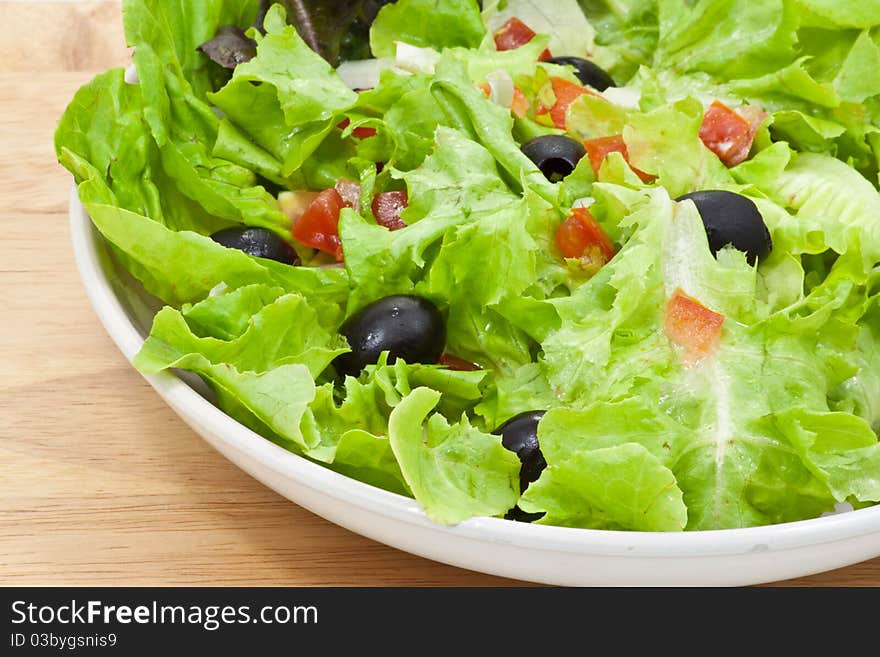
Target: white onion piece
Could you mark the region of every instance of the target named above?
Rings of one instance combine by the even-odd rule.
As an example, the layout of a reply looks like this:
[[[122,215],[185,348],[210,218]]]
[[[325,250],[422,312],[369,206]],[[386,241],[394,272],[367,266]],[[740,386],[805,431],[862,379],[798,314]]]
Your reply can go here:
[[[367,59],[365,60],[356,60],[343,62],[336,70],[343,81],[350,89],[371,89],[379,85],[380,75],[382,71],[393,66],[394,62],[390,59]]]
[[[489,99],[493,102],[503,107],[508,108],[512,105],[514,96],[514,84],[512,78],[506,71],[498,70],[488,75],[487,80],[490,87],[490,94]]]
[[[396,57],[395,62],[397,67],[406,71],[417,73],[433,74],[437,63],[440,58],[440,54],[436,51],[430,48],[420,48],[400,41],[396,41]]]
[[[585,197],[575,200],[572,204],[572,209],[581,208],[587,209],[593,205],[596,200],[592,197]]]
[[[134,85],[139,84],[139,77],[135,65],[131,64],[126,68],[124,76],[124,80],[127,84]]]
[[[600,93],[604,98],[613,104],[628,109],[638,109],[641,95],[639,91],[631,88],[626,88],[610,87]]]
[[[847,502],[839,502],[834,505],[834,510],[829,512],[825,512],[821,514],[823,517],[833,515],[854,511],[854,508],[851,503]]]
[[[215,286],[209,291],[209,297],[216,297],[221,295],[225,293],[228,288],[227,284],[223,280]]]

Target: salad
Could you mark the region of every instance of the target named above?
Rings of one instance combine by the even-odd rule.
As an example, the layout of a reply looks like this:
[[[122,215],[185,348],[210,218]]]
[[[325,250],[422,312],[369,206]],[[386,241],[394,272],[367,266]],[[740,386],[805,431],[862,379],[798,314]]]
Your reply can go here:
[[[219,408],[266,439],[337,472],[417,500],[435,522],[454,525],[476,515],[581,528],[665,531],[735,528],[814,518],[846,503],[857,509],[880,501],[880,194],[877,187],[880,138],[880,2],[812,0],[581,0],[292,2],[123,0],[123,18],[138,80],[117,69],[99,75],[77,93],[57,127],[56,154],[75,177],[80,198],[117,261],[164,303],[134,364],[146,374],[175,369],[197,373],[214,389]]]

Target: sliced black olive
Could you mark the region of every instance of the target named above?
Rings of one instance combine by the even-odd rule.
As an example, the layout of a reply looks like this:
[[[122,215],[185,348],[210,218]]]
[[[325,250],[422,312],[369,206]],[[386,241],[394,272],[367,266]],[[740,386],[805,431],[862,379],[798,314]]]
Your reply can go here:
[[[705,226],[711,251],[714,255],[725,246],[730,245],[746,254],[748,262],[753,265],[768,256],[772,249],[772,240],[768,229],[761,215],[753,201],[742,195],[733,192],[721,190],[703,190],[686,194],[676,199],[678,201],[690,200],[694,202]]]
[[[537,410],[518,414],[497,428],[493,433],[502,437],[502,445],[507,449],[516,453],[521,462],[520,479],[521,492],[525,491],[529,484],[537,480],[547,464],[539,447],[537,431],[540,420],[545,415],[545,411]]]
[[[438,308],[430,301],[422,297],[407,295],[396,295],[383,298],[366,306],[347,319],[340,328],[340,333],[346,337],[352,351],[335,358],[334,365],[340,374],[357,376],[365,366],[376,362],[383,351],[389,351],[389,363],[401,358],[408,363],[435,364],[445,349],[446,330],[443,318]]]
[[[523,153],[532,160],[550,181],[555,182],[563,179],[573,172],[579,161],[587,154],[583,144],[576,140],[563,135],[547,135],[534,138],[525,144],[522,148]]]
[[[545,514],[544,512],[532,513],[524,512],[519,506],[515,506],[507,512],[504,517],[505,519],[520,522],[530,523],[542,518]]]
[[[580,80],[582,84],[589,86],[599,91],[604,91],[608,88],[617,86],[614,80],[607,72],[592,61],[578,57],[569,57],[556,57],[546,60],[545,62],[564,66],[572,66],[576,77]]]
[[[214,241],[226,247],[240,250],[253,256],[274,260],[286,264],[294,265],[299,264],[299,259],[294,249],[276,234],[264,228],[252,227],[231,227],[214,233],[211,237]]]

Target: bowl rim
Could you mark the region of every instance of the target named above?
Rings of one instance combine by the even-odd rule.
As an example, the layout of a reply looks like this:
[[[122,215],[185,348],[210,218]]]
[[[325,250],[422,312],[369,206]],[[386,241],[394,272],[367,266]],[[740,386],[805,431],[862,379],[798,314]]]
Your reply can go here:
[[[199,423],[233,449],[245,454],[276,475],[294,480],[300,485],[345,504],[425,529],[479,542],[512,545],[522,548],[565,553],[649,557],[715,557],[753,552],[795,548],[835,542],[880,532],[880,505],[811,519],[747,528],[669,532],[655,532],[587,529],[521,523],[493,517],[475,517],[453,526],[440,525],[429,519],[416,500],[363,483],[284,449],[231,418],[171,372],[148,375],[139,372],[179,415],[197,417]],[[70,193],[69,215],[72,244],[76,263],[86,294],[106,331],[130,363],[143,344],[144,338],[129,317],[101,267],[98,252],[104,239],[95,227],[80,200],[74,183]]]

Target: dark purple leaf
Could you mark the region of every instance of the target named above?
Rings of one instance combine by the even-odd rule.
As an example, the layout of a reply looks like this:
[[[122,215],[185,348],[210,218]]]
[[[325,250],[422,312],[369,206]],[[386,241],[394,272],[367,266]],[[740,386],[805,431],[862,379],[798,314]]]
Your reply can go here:
[[[333,65],[338,65],[340,59],[357,59],[370,57],[369,42],[369,28],[382,6],[389,4],[394,0],[261,0],[254,26],[260,33],[265,33],[264,26],[265,15],[270,7],[277,2],[286,8],[288,22],[295,26],[301,37],[312,49]],[[218,29],[216,37],[198,48],[214,61],[225,68],[234,69],[236,65],[254,57],[256,53],[256,43],[248,39],[241,28],[234,26],[226,26]]]
[[[288,22],[294,25],[302,38],[313,50],[334,65],[338,64],[343,41],[360,17],[363,1],[341,0],[284,0],[282,4],[287,8]]]
[[[226,69],[233,69],[239,64],[251,60],[256,54],[256,42],[246,36],[245,32],[239,26],[221,26],[213,39],[201,45],[197,48],[204,53],[213,61]]]

